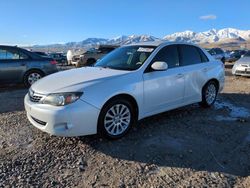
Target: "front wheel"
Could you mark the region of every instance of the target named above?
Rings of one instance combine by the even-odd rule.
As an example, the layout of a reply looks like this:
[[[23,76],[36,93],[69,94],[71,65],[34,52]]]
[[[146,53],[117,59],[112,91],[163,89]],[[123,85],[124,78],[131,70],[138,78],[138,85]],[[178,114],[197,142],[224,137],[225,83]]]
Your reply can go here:
[[[213,105],[216,100],[218,91],[218,86],[216,82],[214,81],[210,81],[203,87],[202,92],[202,102],[200,104],[204,107],[209,107]]]
[[[33,84],[38,80],[42,78],[43,77],[43,73],[39,71],[33,70],[35,71],[30,71],[25,74],[24,77],[24,85],[27,87],[29,87]]]
[[[101,135],[106,137],[110,139],[116,139],[120,138],[126,134],[128,132],[132,125],[135,121],[135,113],[133,109],[134,109],[129,101],[121,99],[116,99],[112,101],[105,105],[101,111],[98,122],[98,131]]]

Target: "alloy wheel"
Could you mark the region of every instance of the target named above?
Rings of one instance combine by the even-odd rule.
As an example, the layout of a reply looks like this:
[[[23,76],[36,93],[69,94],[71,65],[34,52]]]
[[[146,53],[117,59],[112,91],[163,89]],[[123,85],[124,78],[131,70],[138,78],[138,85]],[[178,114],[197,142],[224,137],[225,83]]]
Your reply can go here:
[[[37,81],[37,80],[41,79],[41,75],[38,73],[31,73],[30,75],[29,73],[28,79],[28,83],[31,85]]]
[[[217,92],[216,86],[213,84],[209,84],[207,88],[205,96],[206,100],[206,102],[210,105],[215,101]]]
[[[131,114],[130,110],[126,105],[122,104],[117,104],[113,106],[107,111],[107,112],[104,119],[104,127],[105,129],[108,133],[109,134],[113,136],[119,135],[125,132],[128,128],[130,124],[131,118]]]

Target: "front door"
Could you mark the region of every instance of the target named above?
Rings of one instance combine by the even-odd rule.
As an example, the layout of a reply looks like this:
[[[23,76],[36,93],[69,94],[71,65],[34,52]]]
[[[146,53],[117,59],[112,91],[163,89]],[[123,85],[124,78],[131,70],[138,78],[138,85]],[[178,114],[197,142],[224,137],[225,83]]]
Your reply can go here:
[[[179,67],[179,57],[177,47],[176,45],[171,45],[162,48],[153,59],[152,62],[146,70],[143,76],[144,84],[144,111],[146,116],[165,111],[171,109],[175,108],[181,105],[183,101],[185,86],[185,78],[182,72],[181,67]],[[155,71],[150,68],[151,64],[157,61],[165,61],[168,65],[168,69],[164,71]]]

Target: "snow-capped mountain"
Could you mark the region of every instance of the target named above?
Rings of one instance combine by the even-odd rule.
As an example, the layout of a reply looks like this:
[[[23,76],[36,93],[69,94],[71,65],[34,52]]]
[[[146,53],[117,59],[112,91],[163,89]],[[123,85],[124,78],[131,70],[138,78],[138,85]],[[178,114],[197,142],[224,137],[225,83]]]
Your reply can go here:
[[[179,32],[168,35],[161,39],[150,35],[134,35],[126,36],[124,35],[110,39],[98,38],[88,38],[82,41],[78,42],[70,42],[63,44],[54,44],[50,45],[42,46],[37,45],[32,47],[42,48],[46,47],[47,48],[62,48],[66,49],[77,48],[88,48],[96,46],[101,44],[122,45],[141,42],[156,41],[170,41],[187,42],[203,44],[208,44],[217,42],[226,43],[232,43],[230,42],[238,43],[246,41],[250,42],[250,30],[240,30],[231,28],[219,29],[221,30],[212,29],[208,31],[203,32],[199,32],[189,31]]]
[[[108,41],[108,39],[98,38],[88,38],[80,42],[70,42],[65,44],[66,46],[71,47],[79,47],[90,46],[95,45],[106,44]]]
[[[110,44],[119,45],[123,45],[135,43],[142,42],[154,41],[163,40],[158,38],[157,38],[153,36],[147,35],[132,35],[130,36],[122,36],[111,39],[106,43]]]
[[[230,28],[224,28],[226,29],[215,30],[217,29],[212,29],[208,31],[202,32],[197,32],[189,31],[179,32],[169,35],[165,36],[163,39],[165,40],[183,42],[188,42],[201,43],[205,43],[222,42],[229,39],[233,39],[240,42],[241,41],[249,40],[250,38],[250,30],[245,30],[247,31]]]
[[[110,39],[98,38],[88,38],[82,41],[78,42],[70,42],[63,44],[57,44],[47,45],[50,47],[62,47],[75,48],[86,47],[90,47],[104,44],[117,45],[122,45],[134,43],[152,41],[154,41],[163,40],[149,35],[138,35],[124,36],[125,35]],[[34,47],[38,47],[40,46],[36,46]]]

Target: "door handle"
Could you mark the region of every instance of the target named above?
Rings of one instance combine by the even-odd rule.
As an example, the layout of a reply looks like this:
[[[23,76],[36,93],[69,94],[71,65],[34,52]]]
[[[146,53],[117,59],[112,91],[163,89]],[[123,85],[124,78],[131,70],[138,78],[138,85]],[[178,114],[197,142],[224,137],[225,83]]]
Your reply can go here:
[[[25,63],[21,63],[21,66],[25,66]]]
[[[175,77],[180,78],[184,77],[184,75],[180,73],[180,74],[175,75],[177,76]]]

